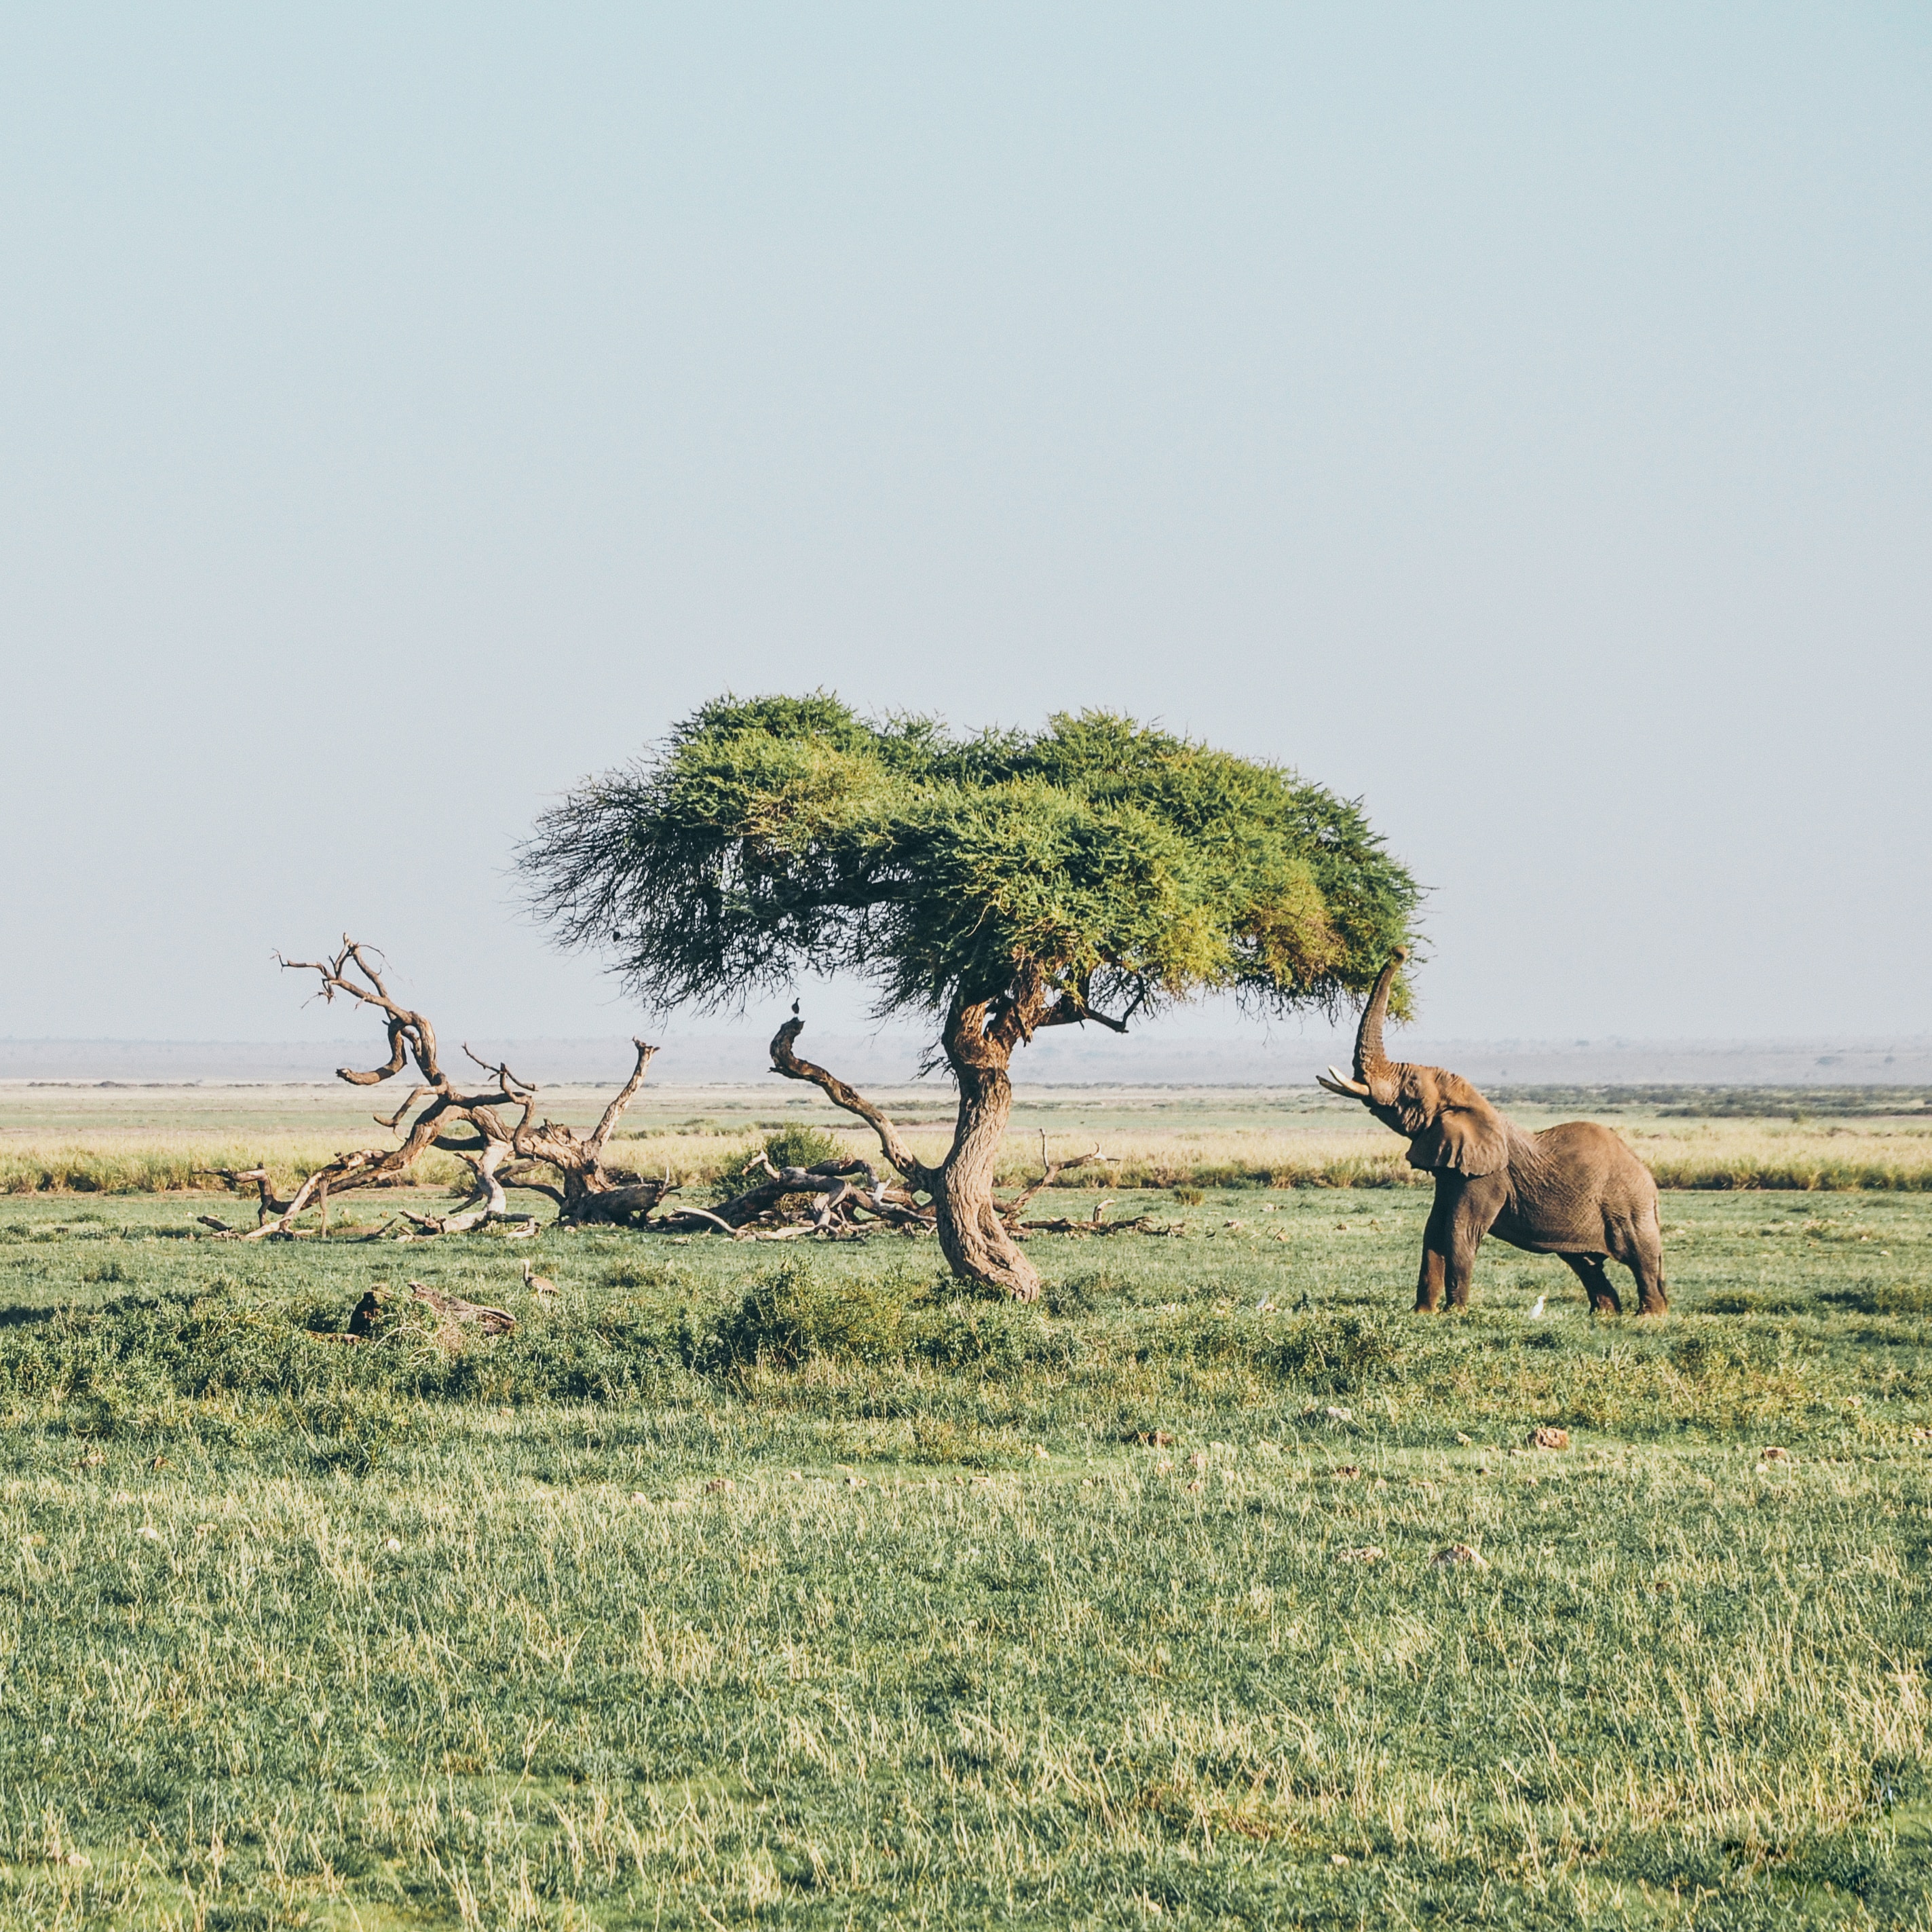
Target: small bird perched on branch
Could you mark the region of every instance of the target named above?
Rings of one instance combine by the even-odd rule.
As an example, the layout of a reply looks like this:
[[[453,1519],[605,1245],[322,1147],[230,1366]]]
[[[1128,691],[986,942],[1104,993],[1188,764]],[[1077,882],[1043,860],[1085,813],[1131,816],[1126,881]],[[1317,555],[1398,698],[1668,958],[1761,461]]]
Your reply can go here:
[[[560,1292],[554,1281],[548,1277],[535,1274],[530,1262],[526,1259],[522,1264],[524,1281],[526,1288],[540,1298],[548,1299],[556,1297]]]

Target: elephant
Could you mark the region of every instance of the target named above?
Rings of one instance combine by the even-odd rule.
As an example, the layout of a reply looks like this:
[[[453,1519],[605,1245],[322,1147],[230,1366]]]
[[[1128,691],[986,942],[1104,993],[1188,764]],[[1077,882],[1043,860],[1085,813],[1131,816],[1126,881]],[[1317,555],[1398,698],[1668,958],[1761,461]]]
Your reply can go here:
[[[1463,1078],[1442,1069],[1389,1061],[1382,1036],[1391,982],[1407,952],[1398,947],[1384,964],[1359,1022],[1352,1080],[1331,1066],[1318,1082],[1328,1091],[1363,1102],[1382,1124],[1409,1138],[1408,1163],[1436,1175],[1436,1195],[1426,1226],[1414,1310],[1466,1307],[1478,1249],[1489,1233],[1522,1250],[1557,1255],[1582,1281],[1594,1312],[1621,1314],[1623,1304],[1603,1266],[1607,1257],[1623,1262],[1636,1280],[1640,1316],[1663,1316],[1667,1310],[1656,1184],[1650,1172],[1616,1134],[1596,1122],[1569,1121],[1532,1134],[1520,1129]]]

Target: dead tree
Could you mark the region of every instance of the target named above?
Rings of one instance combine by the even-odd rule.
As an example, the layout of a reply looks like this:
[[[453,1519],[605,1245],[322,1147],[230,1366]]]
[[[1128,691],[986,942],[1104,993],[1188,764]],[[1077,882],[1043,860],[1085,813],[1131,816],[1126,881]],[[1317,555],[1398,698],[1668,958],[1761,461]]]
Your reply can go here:
[[[632,1221],[649,1214],[670,1185],[605,1166],[604,1150],[625,1110],[641,1087],[656,1048],[638,1039],[633,1071],[588,1136],[536,1115],[539,1088],[464,1048],[466,1055],[491,1078],[477,1091],[463,1090],[442,1069],[434,1028],[426,1016],[404,1006],[389,993],[372,950],[345,936],[340,952],[326,962],[277,959],[284,969],[316,972],[326,1001],[344,994],[382,1015],[390,1049],[388,1061],[373,1070],[338,1068],[338,1078],[356,1086],[380,1084],[413,1063],[418,1082],[391,1117],[376,1116],[376,1124],[404,1136],[398,1146],[348,1150],[308,1176],[289,1198],[272,1196],[260,1170],[236,1174],[234,1180],[260,1180],[263,1208],[259,1227],[233,1238],[248,1240],[291,1234],[298,1216],[343,1192],[403,1179],[431,1148],[455,1155],[470,1168],[472,1186],[454,1211],[439,1216],[407,1216],[422,1234],[464,1232],[497,1220],[524,1220],[508,1209],[505,1187],[536,1191],[556,1203],[560,1225]],[[547,1167],[554,1178],[536,1178]]]
[[[1047,1133],[1042,1129],[1040,1136],[1042,1174],[1010,1202],[998,1204],[1000,1217],[1010,1231],[1023,1225],[1018,1219],[1041,1190],[1054,1184],[1061,1174],[1096,1162],[1114,1165],[1118,1157],[1104,1154],[1097,1144],[1089,1152],[1056,1163],[1049,1158]]]
[[[760,1170],[764,1178],[710,1210],[680,1207],[652,1225],[687,1232],[711,1228],[742,1237],[754,1228],[780,1228],[787,1237],[802,1234],[848,1232],[860,1228],[862,1219],[878,1220],[913,1232],[932,1232],[934,1220],[930,1210],[920,1208],[908,1190],[891,1186],[863,1158],[833,1159],[807,1167],[776,1167],[762,1149],[739,1170],[741,1176]],[[801,1213],[787,1206],[806,1197],[818,1197],[818,1205]]]
[[[272,1215],[286,1215],[292,1204],[290,1199],[280,1198],[273,1190],[271,1178],[266,1168],[259,1167],[245,1170],[195,1169],[196,1176],[213,1175],[222,1179],[232,1192],[239,1190],[244,1184],[254,1184],[258,1190],[258,1226],[266,1222]],[[218,1225],[206,1216],[200,1218],[212,1225]]]

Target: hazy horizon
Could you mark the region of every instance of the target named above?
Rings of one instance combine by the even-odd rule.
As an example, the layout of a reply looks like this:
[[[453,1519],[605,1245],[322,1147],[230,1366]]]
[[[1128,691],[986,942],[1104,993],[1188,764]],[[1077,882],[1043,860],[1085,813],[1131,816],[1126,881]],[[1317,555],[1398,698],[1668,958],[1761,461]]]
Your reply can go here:
[[[1932,1032],[1932,797],[1922,778],[1932,643],[1932,17],[1920,9],[993,7],[950,16],[881,8],[173,9],[119,16],[29,4],[0,25],[0,598],[13,726],[0,795],[12,839],[0,1036],[301,1040],[321,1020],[270,952],[314,957],[346,928],[380,946],[446,1037],[605,1037],[656,1027],[519,913],[509,860],[537,812],[580,777],[632,757],[713,694],[830,687],[865,709],[934,710],[964,728],[1104,704],[1298,770],[1353,797],[1430,888],[1415,1039],[1869,1040]],[[805,988],[827,1033],[862,1028],[863,989]],[[1155,1038],[1237,1027],[1214,1008]]]
[[[1450,1066],[1480,1085],[1932,1088],[1932,1035],[1868,1040],[1706,1041],[1444,1041],[1403,1032],[1390,1043],[1402,1057]],[[1346,1034],[1299,1036],[1288,1030],[1261,1037],[1134,1036],[1085,1040],[1072,1030],[1041,1036],[1016,1058],[1012,1076],[1019,1088],[1306,1088],[1328,1063],[1347,1064],[1350,1043]],[[0,1085],[84,1087],[313,1085],[334,1088],[338,1066],[369,1066],[381,1058],[381,1046],[365,1035],[276,1042],[24,1042],[0,1039]],[[746,1029],[725,1035],[671,1030],[654,1034],[652,1090],[736,1084],[796,1097],[803,1090],[772,1073],[763,1037]],[[498,1035],[472,1038],[487,1059],[507,1058],[520,1076],[549,1088],[615,1085],[630,1070],[631,1048],[620,1036],[517,1040]],[[808,1028],[801,1047],[855,1085],[878,1095],[916,1079],[928,1042],[904,1031],[851,1034]],[[444,1036],[445,1065],[464,1064]]]

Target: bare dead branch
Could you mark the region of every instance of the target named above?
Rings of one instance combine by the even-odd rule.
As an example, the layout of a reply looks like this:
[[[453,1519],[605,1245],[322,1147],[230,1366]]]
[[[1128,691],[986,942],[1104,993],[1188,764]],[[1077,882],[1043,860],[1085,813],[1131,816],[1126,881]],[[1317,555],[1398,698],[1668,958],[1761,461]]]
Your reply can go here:
[[[1047,1134],[1042,1129],[1040,1136],[1042,1174],[1011,1202],[998,1205],[998,1211],[1010,1227],[1039,1192],[1054,1183],[1061,1174],[1094,1162],[1113,1163],[1118,1157],[1106,1155],[1097,1144],[1089,1152],[1056,1163],[1048,1159]]]
[[[896,1124],[879,1108],[826,1070],[796,1055],[794,1046],[805,1024],[796,1013],[779,1028],[770,1046],[773,1069],[784,1076],[815,1084],[836,1105],[866,1120],[875,1132],[886,1160],[915,1188],[929,1191],[936,1181],[936,1173],[918,1160],[904,1142]]]
[[[415,1059],[423,1079],[441,1094],[449,1091],[439,1066],[434,1029],[425,1016],[400,1004],[390,995],[380,972],[369,957],[373,950],[344,934],[340,951],[329,962],[281,961],[284,967],[318,972],[323,999],[332,1001],[338,992],[382,1010],[387,1016],[392,1060],[384,1068],[365,1072],[346,1068],[338,1070],[338,1077],[352,1084],[375,1084],[401,1070],[405,1050]]]
[[[506,1171],[502,1177],[505,1187],[538,1192],[554,1202],[561,1209],[566,1206],[566,1196],[562,1188],[526,1175]]]
[[[586,1144],[601,1152],[628,1106],[643,1084],[649,1064],[658,1048],[640,1038],[633,1037],[637,1057],[633,1071],[623,1087],[610,1102]]]
[[[663,1225],[674,1228],[687,1220],[709,1222],[727,1234],[736,1238],[739,1232],[736,1227],[716,1214],[703,1209],[686,1207],[677,1210],[674,1215],[667,1218]]]
[[[434,1091],[427,1086],[418,1085],[414,1088],[393,1116],[386,1118],[380,1116],[374,1117],[376,1124],[394,1131],[399,1129],[403,1118],[419,1100]]]
[[[258,1226],[272,1214],[285,1214],[291,1203],[272,1194],[267,1169],[260,1167],[247,1170],[196,1169],[196,1174],[214,1174],[224,1180],[232,1190],[239,1191],[244,1183],[254,1183],[259,1190]]]
[[[387,1030],[392,1050],[390,1060],[383,1066],[373,1070],[359,1071],[346,1067],[337,1069],[337,1076],[347,1083],[362,1084],[377,1084],[402,1070],[406,1059],[406,1029],[400,1020],[392,1020]]]
[[[556,1202],[560,1222],[634,1221],[646,1217],[669,1186],[604,1165],[604,1150],[625,1108],[640,1088],[653,1049],[639,1040],[637,1064],[590,1137],[535,1117],[538,1089],[500,1062],[489,1064],[464,1044],[463,1052],[495,1083],[482,1092],[460,1091],[440,1070],[434,1027],[426,1016],[400,1004],[386,988],[378,953],[345,934],[340,950],[327,961],[277,959],[285,969],[315,972],[325,1000],[346,996],[382,1013],[392,1052],[388,1064],[370,1071],[340,1068],[338,1076],[352,1084],[373,1084],[393,1076],[412,1057],[421,1079],[392,1117],[377,1117],[378,1124],[404,1137],[396,1148],[346,1151],[307,1177],[290,1200],[269,1199],[265,1178],[261,1226],[242,1239],[288,1238],[299,1216],[346,1190],[404,1178],[430,1148],[455,1154],[471,1167],[473,1186],[458,1209],[442,1216],[406,1216],[426,1232],[463,1232],[500,1220],[526,1219],[508,1210],[504,1186],[525,1186]],[[556,1169],[557,1184],[536,1180],[526,1171],[531,1164]],[[513,1124],[497,1110],[520,1108]]]
[[[461,1049],[474,1064],[496,1076],[506,1100],[520,1102],[538,1090],[535,1084],[525,1082],[512,1074],[505,1063],[490,1063],[482,1059],[464,1042]]]
[[[1154,1237],[1178,1233],[1184,1224],[1157,1222],[1151,1215],[1144,1214],[1125,1220],[1107,1221],[1101,1217],[1101,1209],[1111,1203],[1102,1203],[1091,1217],[1084,1221],[1066,1218],[1020,1222],[1013,1231],[1017,1239],[1036,1232],[1083,1238],[1136,1232]]]

